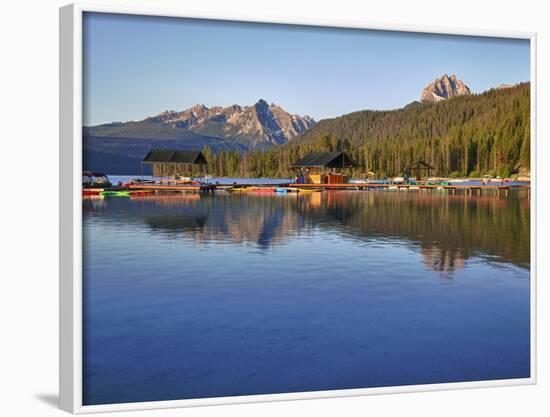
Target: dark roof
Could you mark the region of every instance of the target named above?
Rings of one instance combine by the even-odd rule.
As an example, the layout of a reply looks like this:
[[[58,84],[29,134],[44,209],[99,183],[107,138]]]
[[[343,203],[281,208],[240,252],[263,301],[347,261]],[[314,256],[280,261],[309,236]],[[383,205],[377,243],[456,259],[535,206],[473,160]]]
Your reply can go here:
[[[406,169],[407,170],[416,170],[420,169],[431,170],[435,169],[435,168],[423,160],[419,160],[409,165]]]
[[[108,176],[106,174],[94,171],[82,171],[82,176],[95,177],[104,177]]]
[[[337,168],[353,167],[357,165],[343,152],[314,152],[295,162],[291,167],[292,168],[318,167]]]
[[[193,164],[206,164],[206,161],[203,155],[200,151],[182,151],[174,150],[154,149],[147,154],[143,160],[143,163],[149,164],[158,163],[170,163]]]

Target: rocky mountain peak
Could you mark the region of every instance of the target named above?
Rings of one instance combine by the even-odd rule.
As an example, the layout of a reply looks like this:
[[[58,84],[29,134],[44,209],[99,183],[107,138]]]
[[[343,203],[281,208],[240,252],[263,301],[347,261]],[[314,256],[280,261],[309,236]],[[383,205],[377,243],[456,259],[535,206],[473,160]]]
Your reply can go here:
[[[254,105],[257,109],[265,110],[269,108],[270,107],[268,103],[263,99],[260,98]]]
[[[433,82],[424,88],[421,95],[421,102],[437,102],[446,100],[458,96],[471,94],[469,87],[461,80],[457,78],[455,74],[450,75],[444,74],[442,77],[438,78]]]
[[[154,139],[165,137],[195,137],[199,142],[201,137],[205,138],[205,144],[208,140],[223,141],[230,146],[234,146],[240,149],[248,149],[257,148],[266,149],[275,144],[285,143],[316,124],[312,118],[289,113],[281,107],[274,104],[270,104],[265,100],[260,98],[255,104],[248,106],[241,106],[236,104],[225,107],[219,106],[208,107],[203,104],[197,104],[187,109],[180,111],[169,110],[137,122],[132,123],[133,136]],[[88,128],[89,133],[98,136],[96,132],[101,131],[102,135],[114,137],[124,135],[128,135],[129,127],[128,123],[120,123],[115,125],[102,125]]]
[[[197,104],[195,105],[188,110],[201,111],[207,111],[208,109],[208,107],[203,104]]]

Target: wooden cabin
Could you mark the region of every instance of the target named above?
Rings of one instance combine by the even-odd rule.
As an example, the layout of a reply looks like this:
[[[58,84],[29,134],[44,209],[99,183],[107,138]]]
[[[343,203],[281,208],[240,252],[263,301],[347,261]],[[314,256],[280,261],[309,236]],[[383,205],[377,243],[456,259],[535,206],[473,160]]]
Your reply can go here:
[[[198,174],[205,174],[207,161],[201,151],[184,151],[174,150],[154,149],[149,152],[142,161],[142,170],[144,165],[150,165],[152,168],[152,177],[169,177],[173,178],[188,177]]]
[[[297,183],[332,184],[342,184],[348,182],[349,176],[343,174],[342,170],[346,168],[351,168],[357,166],[345,152],[316,152],[309,154],[303,158],[295,162],[290,168],[299,170],[299,174],[297,177]]]
[[[405,168],[405,174],[410,177],[413,176],[417,181],[421,181],[423,176],[428,177],[431,175],[431,171],[435,170],[435,168],[423,160],[418,160]]]

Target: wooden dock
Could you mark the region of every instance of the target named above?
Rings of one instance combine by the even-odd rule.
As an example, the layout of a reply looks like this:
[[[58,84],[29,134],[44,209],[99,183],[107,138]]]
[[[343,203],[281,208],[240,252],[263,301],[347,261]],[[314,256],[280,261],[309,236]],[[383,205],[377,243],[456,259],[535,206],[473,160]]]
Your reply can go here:
[[[461,185],[461,183],[451,183],[447,185],[419,183],[418,184],[380,183],[353,183],[331,184],[295,184],[281,183],[276,185],[272,184],[195,184],[173,183],[148,183],[146,184],[133,184],[126,187],[113,187],[104,190],[116,190],[120,191],[129,190],[147,190],[163,192],[212,193],[217,190],[225,190],[235,187],[258,187],[271,188],[277,187],[300,188],[306,188],[329,190],[369,190],[392,191],[424,191],[428,192],[437,191],[447,191],[453,194],[457,191],[467,192],[469,194],[481,194],[482,190],[492,190],[507,195],[509,190],[514,189],[525,189],[530,192],[530,185],[509,185],[505,183],[500,183],[480,185]],[[97,194],[104,189],[83,189],[83,195]]]
[[[513,186],[504,184],[486,185],[460,185],[460,183],[455,183],[450,185],[430,184],[402,184],[380,183],[345,183],[343,184],[289,184],[288,187],[293,188],[321,188],[325,190],[386,190],[409,191],[417,190],[422,191],[431,191],[438,190],[449,191],[453,193],[457,190],[462,190],[467,192],[480,194],[482,190],[493,190],[499,193],[502,191],[506,193],[511,189],[529,189],[529,186],[517,185]]]
[[[150,190],[158,191],[181,192],[212,192],[216,190],[216,185],[210,184],[146,184],[133,184],[127,187],[131,189]]]

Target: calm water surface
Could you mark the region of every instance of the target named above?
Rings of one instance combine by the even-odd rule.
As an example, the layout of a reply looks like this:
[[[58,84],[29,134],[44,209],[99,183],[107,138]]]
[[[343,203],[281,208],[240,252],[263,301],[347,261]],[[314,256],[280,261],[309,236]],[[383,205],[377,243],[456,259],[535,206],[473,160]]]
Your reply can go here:
[[[507,197],[385,192],[332,191],[305,195],[194,194],[84,200],[84,404],[97,404],[433,383],[529,377],[530,210],[528,196],[515,191]]]

